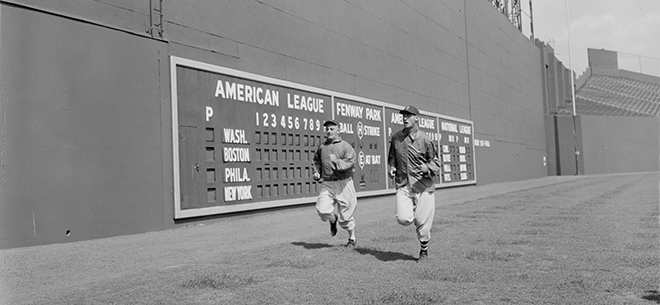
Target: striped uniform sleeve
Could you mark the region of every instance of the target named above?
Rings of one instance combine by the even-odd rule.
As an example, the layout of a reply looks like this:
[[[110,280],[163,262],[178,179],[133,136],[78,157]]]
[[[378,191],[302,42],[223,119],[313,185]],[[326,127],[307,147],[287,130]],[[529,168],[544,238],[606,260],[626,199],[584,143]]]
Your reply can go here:
[[[421,152],[411,144],[408,144],[408,173],[410,177],[419,180],[425,175],[421,169],[421,165],[427,163],[424,154]]]

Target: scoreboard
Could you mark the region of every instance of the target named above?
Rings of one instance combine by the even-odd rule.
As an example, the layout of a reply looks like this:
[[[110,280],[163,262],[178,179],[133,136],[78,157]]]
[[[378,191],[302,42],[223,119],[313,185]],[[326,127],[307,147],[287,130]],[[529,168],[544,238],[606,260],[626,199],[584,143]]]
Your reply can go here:
[[[387,155],[383,153],[385,145],[383,141],[383,109],[379,106],[345,99],[336,97],[334,100],[335,121],[339,124],[340,136],[346,141],[354,147],[357,157],[354,178],[356,192],[381,190],[386,188],[387,178],[386,170],[387,160]]]
[[[442,172],[441,176],[444,183],[452,183],[456,181],[467,181],[476,179],[474,171],[474,156],[473,152],[474,148],[473,142],[472,124],[445,118],[439,118],[439,126],[440,134],[445,136],[440,138],[440,145],[439,149],[440,159],[442,163]]]
[[[323,122],[332,119],[338,123],[341,137],[355,149],[357,157],[353,179],[359,197],[393,193],[394,183],[387,175],[387,158],[390,135],[403,128],[403,118],[399,111],[405,105],[395,105],[344,94],[176,57],[171,57],[173,167],[175,219],[202,216],[314,202],[322,185],[312,179],[312,161],[317,148],[324,140]],[[472,122],[422,111],[418,125],[438,146],[438,156],[442,164],[442,174],[436,177],[436,187],[444,187],[475,183]]]

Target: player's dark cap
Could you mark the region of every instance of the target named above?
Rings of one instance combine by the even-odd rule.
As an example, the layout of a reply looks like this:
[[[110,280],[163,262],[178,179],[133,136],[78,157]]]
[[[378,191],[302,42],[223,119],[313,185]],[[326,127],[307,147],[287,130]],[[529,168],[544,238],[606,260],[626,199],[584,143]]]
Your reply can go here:
[[[420,114],[417,108],[413,106],[409,105],[410,106],[407,106],[403,109],[399,111],[401,114],[410,113],[408,114],[418,115]]]
[[[328,120],[324,122],[323,126],[325,127],[331,125],[337,126],[338,125],[335,121],[331,120]]]

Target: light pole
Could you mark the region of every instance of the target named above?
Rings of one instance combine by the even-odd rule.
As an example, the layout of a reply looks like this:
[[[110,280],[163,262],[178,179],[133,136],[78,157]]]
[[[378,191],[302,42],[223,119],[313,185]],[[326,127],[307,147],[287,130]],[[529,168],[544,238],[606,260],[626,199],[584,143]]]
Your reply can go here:
[[[571,82],[571,90],[572,112],[573,124],[574,144],[574,148],[575,162],[576,170],[575,175],[579,175],[579,165],[578,161],[580,153],[578,149],[577,133],[576,122],[576,108],[575,89],[573,72],[572,65],[571,47],[570,40],[570,27],[569,6],[569,2],[570,1],[566,0],[566,12],[567,34],[568,45],[569,65],[569,70]]]

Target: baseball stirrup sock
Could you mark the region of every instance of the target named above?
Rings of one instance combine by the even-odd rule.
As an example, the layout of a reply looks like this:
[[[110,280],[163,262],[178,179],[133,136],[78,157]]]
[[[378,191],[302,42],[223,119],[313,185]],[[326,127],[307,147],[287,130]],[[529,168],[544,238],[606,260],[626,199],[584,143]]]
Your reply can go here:
[[[420,241],[421,250],[424,251],[426,251],[428,247],[428,241]]]

